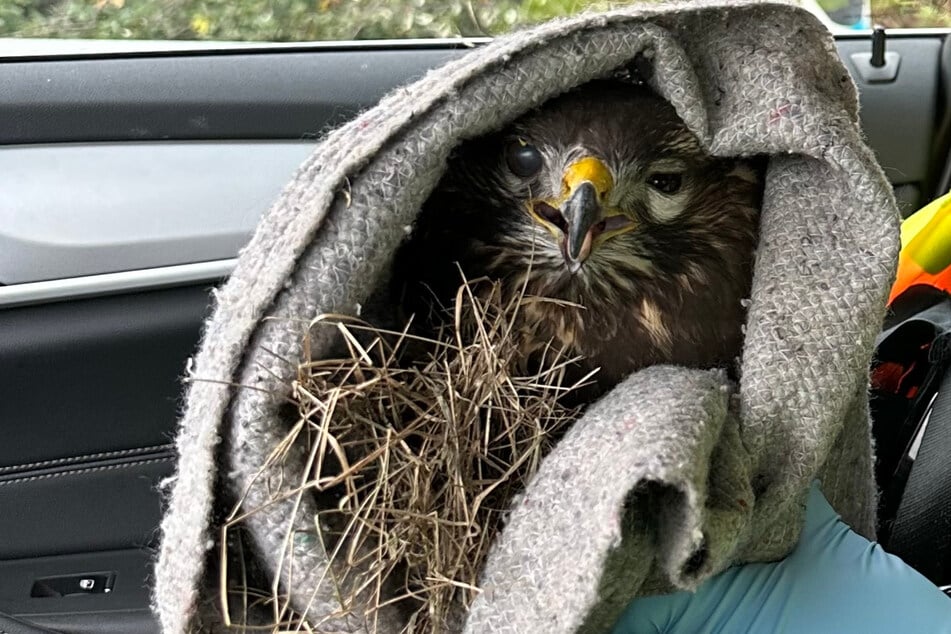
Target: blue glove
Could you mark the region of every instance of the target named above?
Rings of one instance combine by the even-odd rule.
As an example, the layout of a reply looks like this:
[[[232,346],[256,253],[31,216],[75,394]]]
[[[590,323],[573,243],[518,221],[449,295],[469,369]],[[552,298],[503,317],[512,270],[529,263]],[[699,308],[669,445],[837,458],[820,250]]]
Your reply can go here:
[[[766,634],[771,633],[800,634],[830,633],[841,634],[930,634],[951,633],[951,600],[930,582],[898,558],[853,532],[836,514],[817,487],[813,485],[808,501],[805,526],[799,544],[785,560],[768,564],[750,564],[729,569],[705,582],[695,593],[681,592],[670,595],[640,598],[631,603],[614,628],[613,634],[680,633]]]

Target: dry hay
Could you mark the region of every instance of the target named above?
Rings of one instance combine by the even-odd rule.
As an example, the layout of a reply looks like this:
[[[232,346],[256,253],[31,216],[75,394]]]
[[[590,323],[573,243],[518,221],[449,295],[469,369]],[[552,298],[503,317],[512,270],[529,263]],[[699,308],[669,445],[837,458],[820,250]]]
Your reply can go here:
[[[310,359],[308,344],[292,392],[299,419],[271,459],[285,459],[291,446],[305,446],[309,482],[294,495],[315,495],[322,510],[314,522],[333,563],[331,572],[345,610],[368,614],[370,632],[376,631],[376,615],[381,607],[395,605],[406,620],[405,633],[453,632],[477,592],[478,577],[493,539],[502,528],[507,507],[537,470],[541,459],[579,413],[558,399],[584,382],[567,385],[566,370],[573,361],[549,346],[528,371],[518,345],[517,316],[526,301],[550,301],[520,296],[504,302],[498,282],[463,283],[456,298],[453,320],[431,338],[411,334],[410,326],[400,332],[380,330],[353,318],[325,314],[314,321],[310,328],[337,328],[349,353],[334,359]],[[302,619],[293,617],[285,599],[275,589],[256,593],[279,617],[273,631],[311,631]],[[236,509],[228,528],[241,520]]]

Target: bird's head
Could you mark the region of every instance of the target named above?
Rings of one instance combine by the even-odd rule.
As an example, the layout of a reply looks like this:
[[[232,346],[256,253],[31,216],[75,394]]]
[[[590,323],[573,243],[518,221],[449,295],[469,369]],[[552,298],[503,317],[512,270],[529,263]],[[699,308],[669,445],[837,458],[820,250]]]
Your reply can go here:
[[[475,236],[492,251],[501,269],[522,265],[530,257],[537,272],[563,280],[603,278],[603,272],[645,271],[671,255],[679,239],[691,236],[690,229],[708,230],[704,216],[718,212],[718,201],[728,198],[730,166],[708,155],[669,103],[646,88],[605,82],[556,98],[518,120],[502,132],[472,144],[454,160],[456,203],[470,209],[485,227],[474,227],[477,234],[492,230],[492,237]]]
[[[503,281],[508,292],[527,297],[519,328],[534,344],[555,341],[596,364],[610,381],[644,364],[662,361],[704,366],[734,357],[743,318],[741,300],[749,291],[762,190],[761,161],[710,155],[669,103],[647,87],[619,81],[596,81],[546,102],[494,134],[466,140],[452,154],[444,175],[425,204],[401,256],[402,302],[409,312],[428,311],[433,305],[448,306],[459,287],[459,267],[469,280],[485,277]]]

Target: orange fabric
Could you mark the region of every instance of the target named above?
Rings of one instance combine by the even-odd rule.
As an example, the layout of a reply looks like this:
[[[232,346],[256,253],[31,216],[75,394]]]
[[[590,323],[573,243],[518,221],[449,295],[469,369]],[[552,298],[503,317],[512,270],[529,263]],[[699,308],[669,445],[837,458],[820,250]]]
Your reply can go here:
[[[936,274],[931,274],[927,272],[911,258],[903,255],[899,259],[899,264],[897,276],[888,300],[890,304],[903,292],[912,286],[921,284],[930,285],[947,292],[951,293],[951,267],[946,268]]]
[[[921,284],[931,285],[941,290],[951,293],[951,194],[947,194],[927,205],[904,221],[901,228],[902,249],[899,258],[898,272],[889,299],[889,304],[911,286]]]

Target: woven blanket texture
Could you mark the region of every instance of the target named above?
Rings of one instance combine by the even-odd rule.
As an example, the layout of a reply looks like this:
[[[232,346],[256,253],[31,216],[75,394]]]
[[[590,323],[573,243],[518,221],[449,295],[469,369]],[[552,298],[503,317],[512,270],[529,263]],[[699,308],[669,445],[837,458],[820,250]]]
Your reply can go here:
[[[219,536],[212,512],[242,495],[249,510],[269,500],[266,478],[254,479],[269,452],[287,432],[277,412],[296,374],[305,324],[320,313],[355,313],[382,283],[398,246],[458,143],[494,130],[566,90],[610,74],[641,53],[653,64],[652,88],[668,100],[710,153],[722,156],[770,155],[739,386],[718,371],[659,366],[636,372],[596,403],[556,446],[513,510],[486,563],[480,593],[462,629],[468,634],[606,632],[634,595],[695,586],[735,562],[774,560],[786,555],[799,537],[808,485],[818,476],[834,508],[862,535],[873,536],[875,503],[866,395],[868,366],[898,254],[898,215],[889,184],[860,134],[856,88],[839,60],[831,36],[813,16],[791,5],[728,1],[641,6],[561,20],[494,40],[396,90],[371,109],[326,136],[261,221],[228,282],[220,289],[192,368],[177,444],[179,470],[170,486],[152,604],[166,634],[192,632],[215,605],[216,571],[204,565]],[[278,575],[293,604],[316,622],[340,609],[326,574],[327,554],[314,541],[288,540],[289,526],[312,531],[315,509],[308,500],[273,504],[247,521],[260,565],[272,576]],[[365,623],[358,615],[321,622],[319,632],[365,632]],[[304,458],[285,463],[281,477],[300,480]],[[381,633],[399,632],[398,614],[382,614]],[[329,339],[310,342],[315,355],[328,351]],[[277,566],[286,553],[295,565]]]

